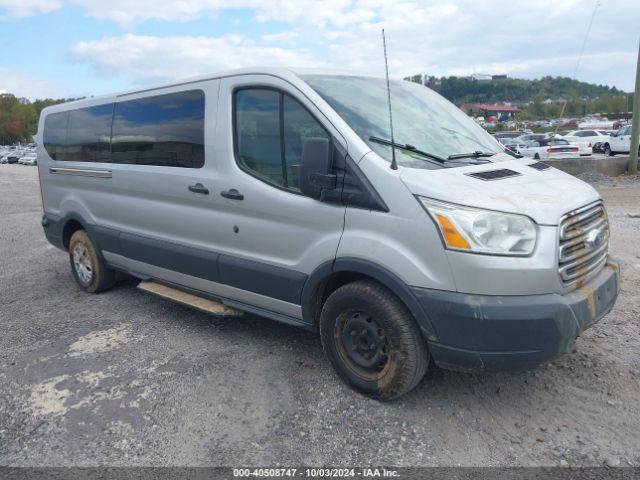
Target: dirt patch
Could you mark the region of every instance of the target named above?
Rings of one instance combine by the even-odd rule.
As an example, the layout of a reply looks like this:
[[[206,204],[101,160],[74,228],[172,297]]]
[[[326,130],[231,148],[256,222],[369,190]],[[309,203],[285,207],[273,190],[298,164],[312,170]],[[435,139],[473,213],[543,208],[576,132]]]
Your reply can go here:
[[[97,331],[92,332],[81,337],[69,346],[69,355],[73,357],[77,356],[102,353],[118,349],[131,342],[136,340],[132,333],[130,324],[121,326],[105,330]]]
[[[31,391],[30,400],[32,411],[37,415],[58,415],[66,413],[69,408],[65,405],[70,395],[70,391],[65,388],[58,388],[59,384],[69,379],[70,375],[62,375],[47,380],[34,386]]]

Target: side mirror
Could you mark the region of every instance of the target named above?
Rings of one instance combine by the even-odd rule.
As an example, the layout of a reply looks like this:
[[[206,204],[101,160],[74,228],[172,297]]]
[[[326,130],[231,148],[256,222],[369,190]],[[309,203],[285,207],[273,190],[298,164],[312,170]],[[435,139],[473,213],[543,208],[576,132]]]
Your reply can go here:
[[[331,190],[336,188],[337,182],[337,176],[331,173],[331,167],[330,144],[329,140],[325,138],[308,138],[304,143],[302,153],[302,158],[299,171],[299,185],[302,193],[312,198],[321,199],[323,190]]]

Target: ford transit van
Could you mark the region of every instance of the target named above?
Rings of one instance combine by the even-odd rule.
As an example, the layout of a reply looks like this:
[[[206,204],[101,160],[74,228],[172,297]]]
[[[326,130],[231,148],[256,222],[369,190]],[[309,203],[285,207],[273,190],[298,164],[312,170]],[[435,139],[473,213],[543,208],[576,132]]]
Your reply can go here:
[[[466,372],[529,368],[572,350],[577,336],[611,310],[619,291],[619,268],[609,257],[609,224],[601,197],[590,185],[536,160],[515,157],[458,108],[423,85],[391,81],[395,142],[391,142],[385,79],[373,77],[296,72],[284,69],[252,69],[223,73],[162,86],[52,106],[41,112],[38,164],[44,208],[42,223],[48,241],[69,253],[72,275],[83,290],[96,293],[113,286],[117,270],[176,292],[268,318],[319,331],[322,344],[339,377],[359,391],[381,399],[396,398],[416,386],[430,364]]]

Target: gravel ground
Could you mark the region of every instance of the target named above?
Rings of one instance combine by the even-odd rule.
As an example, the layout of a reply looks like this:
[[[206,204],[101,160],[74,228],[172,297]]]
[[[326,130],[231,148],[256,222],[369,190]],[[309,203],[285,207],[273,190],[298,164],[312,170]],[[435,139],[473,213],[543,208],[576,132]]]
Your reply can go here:
[[[223,466],[388,464],[398,466],[447,465],[640,465],[640,296],[636,295],[640,282],[640,183],[635,179],[594,179],[608,206],[612,228],[612,254],[622,261],[622,292],[614,311],[577,340],[577,351],[531,372],[472,375],[431,368],[419,387],[398,401],[386,404],[365,398],[343,385],[332,371],[316,335],[261,318],[219,319],[163,300],[137,290],[134,280],[122,280],[117,288],[99,295],[83,294],[73,282],[66,254],[48,245],[39,224],[41,207],[36,168],[0,165],[0,465],[194,465]]]

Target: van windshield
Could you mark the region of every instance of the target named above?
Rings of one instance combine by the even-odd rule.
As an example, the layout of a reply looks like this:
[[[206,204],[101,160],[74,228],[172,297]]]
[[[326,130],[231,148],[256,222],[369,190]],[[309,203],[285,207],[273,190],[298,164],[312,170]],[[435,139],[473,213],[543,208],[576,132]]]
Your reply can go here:
[[[454,105],[427,87],[404,81],[391,81],[391,93],[394,131],[394,139],[397,144],[408,144],[419,150],[444,159],[453,156],[482,152],[488,156],[502,151],[497,142],[481,127]],[[372,137],[390,139],[386,81],[382,78],[333,75],[301,75],[302,79],[311,86],[377,154],[391,162],[391,146],[371,140]],[[414,168],[433,169],[463,166],[475,160],[472,156],[442,163],[432,161],[410,150],[396,148],[396,157],[398,165]]]

